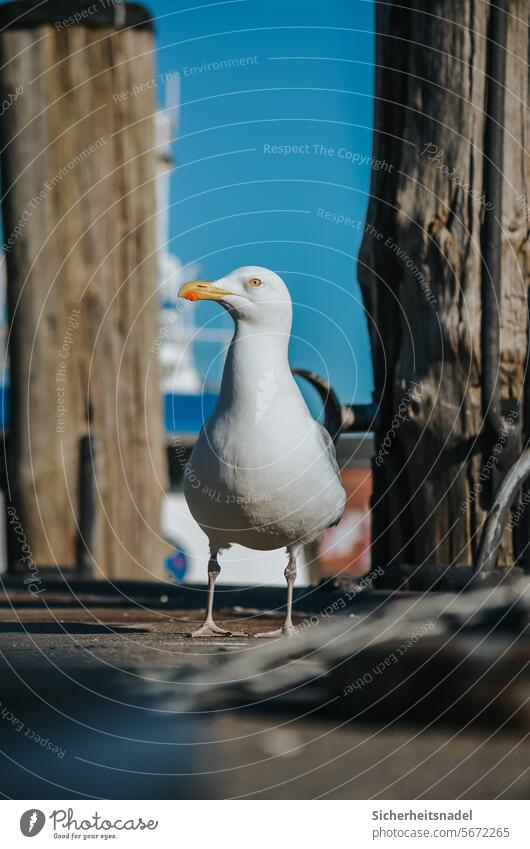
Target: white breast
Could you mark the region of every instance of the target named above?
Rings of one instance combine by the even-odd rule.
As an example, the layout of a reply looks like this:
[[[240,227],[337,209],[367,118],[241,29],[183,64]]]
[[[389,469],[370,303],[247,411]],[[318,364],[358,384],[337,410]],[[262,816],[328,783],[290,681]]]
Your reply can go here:
[[[248,547],[263,550],[278,548],[297,542],[309,542],[320,536],[324,529],[341,517],[345,501],[345,493],[318,425],[310,416],[301,396],[294,401],[288,398],[271,403],[257,424],[242,427],[231,413],[214,414],[203,431],[192,453],[186,474],[185,493],[192,514],[210,538],[225,546],[231,543],[239,543]]]
[[[187,467],[184,492],[192,514],[214,544],[224,547],[234,542],[256,549],[267,550],[316,539],[325,528],[339,519],[344,508],[345,498],[331,442],[312,418],[290,370],[287,355],[288,334],[243,327],[238,323],[227,357],[217,406],[200,435]]]

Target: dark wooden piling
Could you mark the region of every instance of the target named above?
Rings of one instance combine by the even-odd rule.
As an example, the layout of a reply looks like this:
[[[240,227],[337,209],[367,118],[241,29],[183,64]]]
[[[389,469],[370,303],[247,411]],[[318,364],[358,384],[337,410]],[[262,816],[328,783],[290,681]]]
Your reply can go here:
[[[434,582],[451,566],[459,568],[474,562],[486,513],[491,507],[498,484],[528,437],[528,422],[523,422],[523,402],[528,340],[528,233],[530,182],[527,153],[529,76],[528,71],[528,5],[520,0],[509,4],[506,49],[497,45],[503,34],[489,23],[494,4],[415,0],[405,8],[398,2],[378,5],[374,158],[385,166],[373,171],[365,234],[359,260],[359,276],[368,315],[374,355],[375,399],[379,407],[375,445],[373,510],[374,562],[386,566],[386,582],[401,581],[402,571],[415,578],[432,573]],[[483,286],[484,261],[495,319],[485,345],[481,317],[486,316]],[[492,115],[490,74],[501,76],[500,65],[507,78],[503,104],[498,98]],[[499,226],[485,228],[485,223],[500,215],[502,232],[496,263],[486,246]],[[491,184],[499,184],[498,140],[504,129],[504,154],[498,195],[502,197],[502,216],[491,195]],[[499,564],[510,565],[516,560],[511,532],[502,541]],[[500,420],[508,423],[513,435],[494,432]]]
[[[74,565],[79,558],[77,523],[80,514],[79,445],[89,434],[97,438],[99,448],[94,517],[97,537],[91,540],[97,575],[143,578],[160,575],[162,556],[159,534],[161,496],[164,483],[161,411],[156,357],[149,353],[158,323],[157,270],[155,251],[155,174],[154,137],[155,85],[153,28],[146,9],[136,4],[67,2],[40,3],[16,2],[0,7],[0,126],[4,235],[8,277],[11,408],[8,502],[16,509],[34,562],[41,564]]]

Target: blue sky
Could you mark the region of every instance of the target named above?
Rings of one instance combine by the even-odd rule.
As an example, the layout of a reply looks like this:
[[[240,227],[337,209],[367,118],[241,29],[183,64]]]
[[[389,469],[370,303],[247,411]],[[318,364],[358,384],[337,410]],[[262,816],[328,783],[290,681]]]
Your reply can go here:
[[[336,223],[327,213],[363,222],[369,192],[373,94],[374,29],[372,0],[306,0],[240,0],[212,3],[189,0],[152,0],[147,4],[156,19],[157,74],[179,72],[181,81],[181,107],[174,151],[177,165],[172,177],[171,248],[186,263],[198,263],[205,279],[214,279],[243,264],[264,265],[280,273],[290,288],[294,304],[294,322],[290,356],[292,364],[328,375],[343,401],[370,401],[372,378],[367,332],[356,274],[356,258],[360,244],[361,226]],[[215,304],[198,304],[198,322],[228,322]],[[196,354],[204,374],[211,368],[213,348],[200,344]],[[285,155],[287,146],[299,149]],[[210,373],[215,377],[218,361]]]
[[[294,321],[290,355],[291,365],[313,370],[329,379],[343,402],[371,401],[372,373],[366,323],[356,276],[356,262],[369,192],[373,97],[374,29],[372,0],[229,0],[209,3],[204,0],[146,0],[155,20],[157,92],[161,104],[165,102],[164,74],[180,74],[181,100],[173,149],[176,165],[171,178],[170,247],[186,264],[198,265],[204,279],[215,279],[242,265],[261,265],[272,268],[286,280],[294,302]],[[217,381],[223,366],[217,346],[203,343],[195,346],[196,359],[207,383]],[[197,322],[230,327],[230,319],[214,304],[204,303],[197,305]],[[341,216],[354,224],[335,223]]]

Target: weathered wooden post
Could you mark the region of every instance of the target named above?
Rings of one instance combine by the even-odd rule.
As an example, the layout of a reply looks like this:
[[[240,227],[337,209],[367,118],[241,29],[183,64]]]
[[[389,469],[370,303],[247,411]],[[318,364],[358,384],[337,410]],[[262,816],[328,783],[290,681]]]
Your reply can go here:
[[[529,205],[530,187],[527,146],[529,128],[528,3],[514,0],[508,4],[506,52],[492,63],[492,51],[502,37],[502,10],[492,15],[492,3],[463,3],[458,0],[413,0],[406,8],[399,2],[377,4],[376,102],[374,156],[390,166],[373,173],[369,208],[358,270],[371,325],[377,401],[381,404],[381,419],[376,438],[373,508],[374,561],[388,566],[386,580],[395,583],[403,572],[428,583],[435,580],[446,567],[472,563],[486,510],[490,508],[499,473],[509,459],[508,442],[517,453],[530,423],[523,421],[523,398],[528,338]],[[504,160],[499,167],[494,161],[499,142],[490,143],[500,117],[491,115],[491,77],[498,73],[505,61]],[[500,316],[500,351],[490,348],[481,321],[485,297],[498,283],[503,295],[496,308]],[[486,249],[493,229],[483,227],[487,212],[490,226],[501,216],[501,267],[497,282],[493,260],[485,270],[483,261],[496,252]],[[501,415],[515,439],[490,422],[497,371]],[[501,204],[488,195],[497,169],[502,172]],[[511,534],[505,535],[500,562],[509,565],[513,559]],[[490,359],[484,381],[484,355]]]
[[[30,2],[16,2],[0,7],[0,127],[3,192],[4,249],[7,261],[10,327],[11,417],[9,451],[9,501],[21,522],[35,563],[64,566],[87,560],[78,538],[81,456],[86,473],[87,454],[79,449],[89,433],[98,445],[95,500],[87,490],[80,500],[96,516],[91,553],[97,576],[150,578],[161,573],[160,508],[164,484],[161,409],[156,358],[148,350],[157,333],[158,307],[155,244],[155,203],[153,27],[146,11],[140,5],[98,0],[94,3],[57,1],[36,5]],[[86,530],[87,514],[80,523]]]

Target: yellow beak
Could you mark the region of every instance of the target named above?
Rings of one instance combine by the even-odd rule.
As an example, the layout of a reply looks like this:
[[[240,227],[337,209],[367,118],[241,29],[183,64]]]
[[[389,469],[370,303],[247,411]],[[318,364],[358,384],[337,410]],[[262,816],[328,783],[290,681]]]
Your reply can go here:
[[[185,298],[190,301],[203,300],[219,300],[225,295],[232,294],[226,290],[216,287],[213,283],[201,281],[193,281],[183,285],[178,292],[179,297]]]

